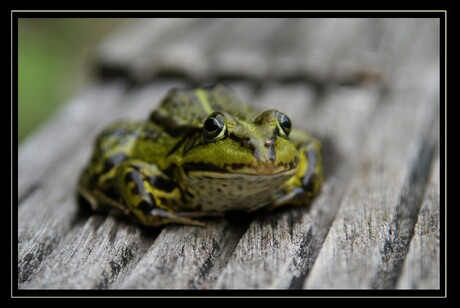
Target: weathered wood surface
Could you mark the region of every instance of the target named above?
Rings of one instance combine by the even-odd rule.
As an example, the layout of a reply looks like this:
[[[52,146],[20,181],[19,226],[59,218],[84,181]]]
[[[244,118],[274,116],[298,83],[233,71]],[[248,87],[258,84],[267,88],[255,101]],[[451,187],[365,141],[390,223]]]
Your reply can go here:
[[[440,192],[439,121],[439,20],[431,19],[156,19],[132,21],[102,42],[98,54],[101,81],[70,102],[44,126],[19,146],[18,163],[18,285],[20,289],[93,289],[165,289],[276,288],[285,289],[364,288],[439,289],[441,276],[440,255]],[[75,185],[79,171],[88,159],[93,138],[103,126],[117,118],[128,117],[143,119],[170,87],[225,80],[246,100],[261,108],[275,107],[286,112],[296,125],[322,139],[326,174],[323,192],[311,206],[303,208],[285,208],[274,212],[209,219],[206,227],[169,226],[159,229],[141,228],[115,216],[88,213],[80,210],[75,199]]]

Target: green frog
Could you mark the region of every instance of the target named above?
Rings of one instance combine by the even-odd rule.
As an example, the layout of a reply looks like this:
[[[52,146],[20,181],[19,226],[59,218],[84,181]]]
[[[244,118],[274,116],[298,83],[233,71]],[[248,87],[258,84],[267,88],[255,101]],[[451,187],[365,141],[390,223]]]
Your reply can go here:
[[[241,102],[234,92],[226,86],[215,85],[189,89],[171,89],[156,110],[144,121],[120,120],[106,127],[97,137],[92,157],[79,178],[78,192],[89,204],[93,210],[104,210],[117,209],[138,223],[149,226],[159,226],[170,223],[204,226],[199,217],[221,215],[227,211],[252,211],[262,208],[273,209],[285,205],[308,205],[320,191],[323,179],[319,141],[302,131],[294,129],[290,118],[282,112],[273,109],[260,112]]]

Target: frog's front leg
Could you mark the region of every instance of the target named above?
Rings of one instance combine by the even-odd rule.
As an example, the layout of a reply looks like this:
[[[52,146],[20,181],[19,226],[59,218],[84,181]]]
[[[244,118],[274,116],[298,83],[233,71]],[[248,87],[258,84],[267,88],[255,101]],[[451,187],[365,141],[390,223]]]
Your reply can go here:
[[[174,181],[169,180],[157,167],[138,160],[129,160],[119,164],[116,168],[115,179],[115,187],[122,200],[123,212],[143,224],[149,226],[158,226],[170,223],[176,223],[203,226],[203,223],[189,218],[184,215],[175,213],[171,208],[171,204],[176,200],[180,200],[181,196],[181,191]]]
[[[285,183],[281,193],[271,206],[268,208],[272,209],[286,204],[297,205],[305,205],[311,203],[314,197],[320,193],[323,180],[323,173],[320,150],[320,143],[315,139],[310,137],[298,144],[299,160],[296,174],[290,180]]]

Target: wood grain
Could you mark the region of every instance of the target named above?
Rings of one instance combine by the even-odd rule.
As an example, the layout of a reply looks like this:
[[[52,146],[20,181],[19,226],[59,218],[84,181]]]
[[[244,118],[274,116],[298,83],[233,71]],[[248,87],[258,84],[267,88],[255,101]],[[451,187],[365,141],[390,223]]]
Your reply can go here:
[[[115,287],[130,289],[136,288],[158,289],[162,288],[175,289],[201,289],[208,288],[213,282],[221,271],[227,260],[232,253],[242,234],[247,228],[248,222],[244,218],[237,221],[220,220],[208,221],[206,228],[169,226],[164,229],[144,257],[121,284]]]
[[[438,155],[433,166],[431,172],[430,180],[425,193],[426,196],[423,201],[414,230],[414,235],[411,241],[407,255],[403,267],[402,272],[397,284],[397,288],[406,289],[436,289],[440,288],[441,279],[440,274],[443,270],[441,267],[440,235],[440,170],[440,161]]]
[[[415,81],[420,87],[417,91],[399,92],[397,97],[391,95],[382,104],[380,115],[370,128],[365,145],[361,149],[363,154],[358,173],[351,178],[351,186],[343,197],[342,204],[314,266],[304,286],[308,288],[375,288],[379,287],[394,288],[395,282],[392,275],[398,276],[400,269],[396,261],[405,257],[406,249],[411,235],[424,189],[423,183],[412,182],[413,172],[419,168],[425,172],[432,166],[430,157],[420,165],[416,165],[418,155],[431,155],[420,152],[425,150],[423,146],[425,136],[419,132],[425,132],[424,127],[437,119],[436,106],[437,93],[436,89],[425,87],[436,79],[436,72],[428,73],[424,82]],[[414,199],[406,202],[407,192],[402,189],[414,188]],[[432,145],[427,151],[432,153]],[[422,92],[430,89],[428,93]]]

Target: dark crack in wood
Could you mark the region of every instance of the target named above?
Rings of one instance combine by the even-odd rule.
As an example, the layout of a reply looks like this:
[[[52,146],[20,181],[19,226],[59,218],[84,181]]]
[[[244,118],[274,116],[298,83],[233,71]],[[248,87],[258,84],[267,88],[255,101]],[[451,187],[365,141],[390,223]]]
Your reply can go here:
[[[372,283],[372,288],[387,289],[395,288],[398,279],[402,269],[403,264],[409,249],[409,245],[414,233],[414,228],[418,218],[419,211],[424,199],[426,186],[428,182],[436,146],[436,140],[434,136],[438,134],[438,128],[433,120],[432,125],[428,126],[425,137],[417,152],[407,180],[404,184],[398,203],[393,212],[391,221],[389,225],[387,234],[381,250],[381,259],[377,269],[376,275]]]

